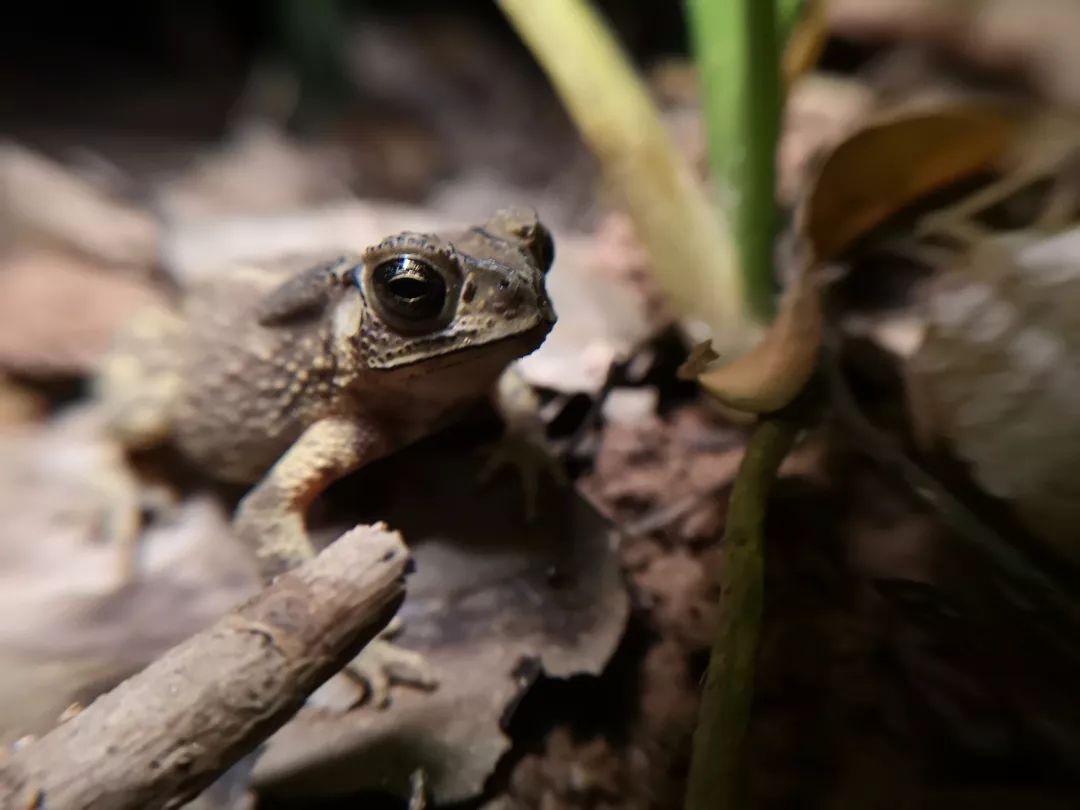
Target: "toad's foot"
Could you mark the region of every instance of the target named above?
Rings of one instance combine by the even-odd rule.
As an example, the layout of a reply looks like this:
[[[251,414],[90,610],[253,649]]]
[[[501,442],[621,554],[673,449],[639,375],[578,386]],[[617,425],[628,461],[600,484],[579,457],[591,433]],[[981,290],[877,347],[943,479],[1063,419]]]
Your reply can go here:
[[[347,672],[364,684],[369,702],[377,708],[384,708],[390,704],[390,685],[398,684],[433,690],[438,685],[438,681],[429,663],[421,654],[397,646],[382,638],[375,638],[347,666]],[[397,628],[391,627],[388,632]]]
[[[308,698],[309,705],[336,714],[345,713],[366,702],[377,710],[383,710],[390,704],[391,688],[395,684],[416,687],[428,690],[438,686],[438,681],[424,655],[396,646],[385,639],[400,627],[400,620],[395,618],[388,627],[340,672],[336,674]]]
[[[478,475],[481,484],[490,480],[502,469],[508,467],[516,474],[523,490],[525,518],[531,522],[537,515],[541,479],[547,478],[560,485],[566,485],[568,481],[562,466],[550,450],[546,435],[546,426],[540,414],[541,406],[539,397],[534,390],[514,367],[510,367],[501,375],[493,392],[492,403],[505,425],[505,433],[502,439],[484,450],[487,458]]]
[[[541,481],[546,478],[561,486],[568,485],[568,480],[561,464],[533,435],[520,433],[511,430],[499,441],[483,449],[486,459],[477,477],[482,485],[495,477],[497,473],[506,468],[511,470],[521,485],[526,519],[531,521],[537,517]]]

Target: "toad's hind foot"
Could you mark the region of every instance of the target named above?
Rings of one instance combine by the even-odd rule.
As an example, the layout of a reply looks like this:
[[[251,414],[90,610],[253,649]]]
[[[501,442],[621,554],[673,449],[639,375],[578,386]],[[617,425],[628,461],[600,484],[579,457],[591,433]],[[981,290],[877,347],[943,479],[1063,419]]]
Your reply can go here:
[[[390,704],[390,687],[397,684],[431,690],[439,684],[430,663],[421,654],[395,645],[383,638],[375,638],[348,665],[346,671],[365,686],[368,701],[377,708],[384,708]]]

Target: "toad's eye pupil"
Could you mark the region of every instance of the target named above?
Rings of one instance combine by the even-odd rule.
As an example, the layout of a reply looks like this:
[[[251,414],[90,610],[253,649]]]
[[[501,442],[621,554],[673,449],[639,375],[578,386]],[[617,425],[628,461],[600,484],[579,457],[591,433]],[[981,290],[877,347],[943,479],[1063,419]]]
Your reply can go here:
[[[375,267],[372,277],[376,294],[381,304],[393,315],[413,321],[425,321],[438,316],[443,310],[446,300],[446,283],[442,275],[433,265],[417,257],[403,256],[384,261]]]
[[[429,286],[427,282],[423,280],[415,278],[402,276],[400,277],[392,278],[386,283],[390,290],[395,296],[405,300],[413,300],[421,298],[428,292]]]

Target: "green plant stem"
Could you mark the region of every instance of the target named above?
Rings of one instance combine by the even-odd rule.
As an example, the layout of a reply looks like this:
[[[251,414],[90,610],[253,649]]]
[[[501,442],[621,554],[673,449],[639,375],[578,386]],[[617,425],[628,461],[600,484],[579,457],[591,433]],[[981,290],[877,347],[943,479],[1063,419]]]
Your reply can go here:
[[[775,157],[780,121],[781,93],[776,5],[762,0],[687,0],[691,37],[700,76],[710,159],[722,209],[729,214],[746,303],[753,314],[762,319],[770,318],[774,310],[773,244],[776,227],[775,182]]]
[[[498,0],[498,5],[542,66],[589,147],[598,158],[607,186],[617,194],[634,223],[636,231],[648,253],[657,280],[683,324],[695,339],[711,337],[721,351],[744,351],[752,336],[747,333],[751,324],[735,267],[735,252],[725,218],[717,212],[688,164],[674,147],[648,91],[607,27],[586,0]]]
[[[720,624],[711,651],[693,743],[692,756],[684,810],[739,810],[747,806],[747,781],[745,777],[745,743],[750,717],[763,605],[764,581],[764,520],[769,491],[782,461],[795,441],[799,426],[788,415],[767,417],[754,430],[732,488],[724,539],[725,559],[722,581]]]

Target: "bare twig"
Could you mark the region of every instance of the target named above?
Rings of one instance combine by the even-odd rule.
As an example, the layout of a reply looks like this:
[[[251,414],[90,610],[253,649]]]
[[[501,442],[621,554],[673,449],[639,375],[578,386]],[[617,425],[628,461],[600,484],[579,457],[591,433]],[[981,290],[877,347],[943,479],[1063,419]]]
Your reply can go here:
[[[202,790],[227,768],[285,723],[313,690],[338,670],[384,627],[402,602],[408,555],[399,535],[380,525],[354,528],[305,565],[278,578],[273,584],[207,630],[186,641],[40,739],[20,748],[0,768],[0,807],[60,810],[118,810],[178,807]]]

